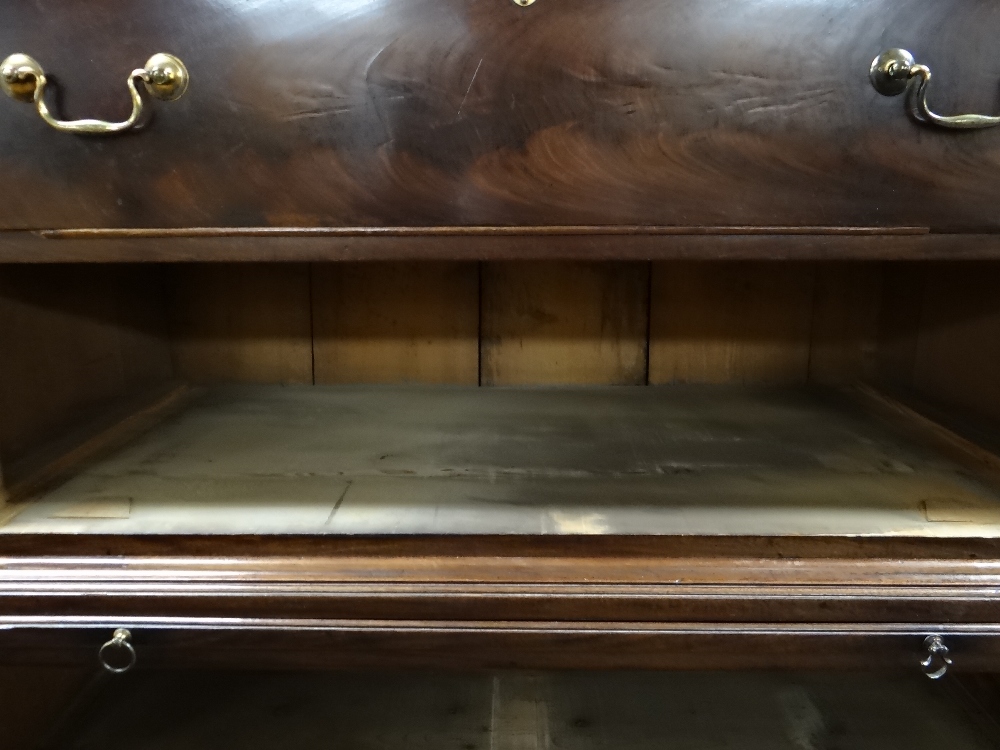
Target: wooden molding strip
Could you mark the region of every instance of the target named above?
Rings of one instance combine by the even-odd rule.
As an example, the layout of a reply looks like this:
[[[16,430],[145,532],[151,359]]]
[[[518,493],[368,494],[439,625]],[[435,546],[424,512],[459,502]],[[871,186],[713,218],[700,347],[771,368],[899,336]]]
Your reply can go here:
[[[908,236],[929,234],[929,227],[910,227],[770,226],[654,226],[632,225],[505,226],[300,227],[194,227],[172,228],[92,228],[35,230],[38,235],[46,239],[166,239],[183,237],[425,237],[459,236],[464,237],[557,236],[622,236],[641,235],[664,236],[793,235],[877,236]]]
[[[430,541],[425,555],[394,555],[390,545],[382,554],[358,555],[259,556],[229,554],[222,549],[217,556],[106,557],[54,556],[12,556],[0,558],[0,591],[29,585],[38,592],[87,588],[94,585],[138,591],[180,583],[237,592],[263,586],[276,587],[283,591],[348,591],[352,585],[393,587],[401,591],[410,586],[452,587],[456,592],[521,590],[523,586],[544,586],[565,591],[568,585],[590,590],[631,586],[652,594],[661,587],[677,590],[688,587],[716,590],[751,585],[763,588],[812,587],[860,589],[911,587],[922,591],[984,586],[1000,590],[1000,559],[860,559],[732,557],[624,556],[594,556],[454,555],[438,551]]]
[[[399,230],[358,234],[303,231],[292,235],[256,230],[241,234],[135,236],[128,233],[85,237],[60,234],[57,242],[36,232],[0,232],[0,263],[275,262],[458,260],[578,260],[582,261],[665,260],[981,260],[1000,259],[1000,234],[866,233],[820,234],[811,229],[806,233],[762,234],[758,233],[680,234],[674,232],[630,234],[619,227],[612,233],[567,234],[565,228],[530,235],[521,227],[488,234],[457,233],[435,234],[430,228],[411,235],[398,234]]]
[[[879,561],[894,559],[948,567],[959,561],[971,561],[977,565],[1000,560],[1000,539],[974,536],[930,538],[926,537],[765,536],[639,535],[478,535],[473,538],[461,535],[404,535],[384,536],[346,535],[335,539],[325,536],[294,534],[153,534],[134,536],[115,534],[78,534],[0,533],[0,554],[5,558],[34,558],[43,553],[47,557],[88,558],[111,555],[120,558],[181,558],[234,559],[352,557],[401,559],[415,556],[432,559],[482,557],[543,559],[588,557],[598,562],[610,558],[701,558],[716,557],[742,561],[765,559]]]
[[[972,623],[1000,623],[1000,562],[977,560],[886,560],[635,558],[457,557],[429,552],[424,558],[374,555],[369,557],[255,558],[8,557],[0,560],[0,611],[19,618],[52,616],[130,618],[155,615],[164,617],[319,618],[540,621],[592,622],[614,618],[645,623],[766,621],[787,623],[910,622],[937,620]]]
[[[770,622],[708,623],[698,622],[652,623],[623,621],[566,622],[558,621],[506,622],[499,620],[478,621],[380,620],[218,617],[158,617],[136,616],[128,619],[128,626],[153,629],[248,632],[273,631],[290,634],[313,631],[354,632],[388,631],[395,632],[459,633],[463,632],[528,634],[621,633],[638,633],[684,635],[811,635],[815,636],[832,635],[924,635],[930,632],[942,634],[1000,636],[1000,623],[792,623]],[[0,615],[0,630],[39,628],[65,630],[118,627],[122,625],[121,618],[78,616],[49,617]]]
[[[373,228],[121,229],[21,231],[0,232],[0,262],[17,263],[98,262],[277,262],[452,260],[764,260],[971,260],[1000,259],[1000,234],[935,234],[925,228],[719,227],[433,227]]]

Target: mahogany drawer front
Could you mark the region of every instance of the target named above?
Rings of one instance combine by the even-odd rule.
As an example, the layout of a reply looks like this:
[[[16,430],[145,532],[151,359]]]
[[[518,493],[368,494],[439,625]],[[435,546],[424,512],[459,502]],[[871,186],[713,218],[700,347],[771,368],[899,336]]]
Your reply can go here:
[[[257,747],[255,737],[323,737],[324,743],[358,731],[379,746],[392,747],[400,736],[439,748],[462,727],[471,728],[470,737],[497,748],[524,747],[523,737],[556,737],[551,747],[595,747],[562,731],[568,722],[578,729],[593,725],[620,746],[652,747],[635,739],[718,734],[707,727],[732,726],[733,713],[742,717],[727,734],[762,738],[758,718],[773,711],[775,695],[787,719],[778,726],[805,727],[825,736],[824,719],[850,719],[831,725],[846,747],[860,746],[861,737],[946,736],[946,744],[894,744],[890,747],[993,747],[985,738],[995,738],[996,671],[1000,668],[1000,631],[986,627],[863,627],[686,624],[647,627],[626,623],[535,623],[512,626],[493,622],[282,621],[261,619],[240,621],[144,620],[124,624],[90,620],[12,623],[0,628],[0,676],[21,688],[0,706],[7,748],[54,747],[209,747],[221,728],[228,736],[242,730],[247,739],[235,745]],[[326,721],[323,731],[289,732],[294,727],[316,727]],[[502,741],[511,735],[523,741],[515,745]],[[466,740],[461,747],[486,747]],[[293,746],[317,747],[298,740]]]
[[[171,621],[182,622],[363,622],[504,623],[511,628],[556,622],[587,629],[614,621],[634,624],[636,628],[683,628],[693,622],[738,629],[744,625],[785,628],[826,627],[833,631],[859,627],[870,631],[900,626],[919,633],[929,622],[987,631],[1000,621],[1000,568],[994,540],[783,538],[773,537],[470,536],[358,537],[349,538],[260,536],[52,534],[3,537],[0,548],[0,624],[39,623]]]
[[[459,669],[648,669],[671,670],[741,669],[873,669],[920,673],[930,638],[937,636],[947,648],[948,672],[1000,672],[1000,630],[995,626],[961,626],[933,623],[918,625],[814,625],[677,623],[671,624],[537,622],[533,623],[400,621],[141,618],[128,621],[81,617],[64,621],[14,621],[8,617],[0,628],[0,665],[101,666],[102,659],[115,668],[141,666],[147,668],[354,669],[380,668]],[[113,645],[116,631],[127,637],[132,656]],[[929,669],[944,666],[936,656]]]
[[[929,97],[936,111],[995,113],[1000,64],[993,44],[1000,31],[1000,6],[975,0],[877,0],[843,3],[732,2],[728,0],[540,0],[526,8],[505,0],[387,0],[383,3],[217,2],[12,3],[0,32],[1,54],[24,52],[41,62],[58,91],[47,98],[64,118],[124,119],[130,105],[123,79],[154,52],[171,52],[187,63],[191,88],[178,102],[151,102],[155,119],[141,132],[102,137],[70,135],[49,128],[29,106],[0,98],[0,229],[150,227],[668,226],[929,227],[943,232],[999,229],[1000,170],[994,168],[1000,129],[966,132],[930,128],[907,117],[902,101],[880,97],[867,80],[871,60],[887,47],[908,47],[936,73]]]

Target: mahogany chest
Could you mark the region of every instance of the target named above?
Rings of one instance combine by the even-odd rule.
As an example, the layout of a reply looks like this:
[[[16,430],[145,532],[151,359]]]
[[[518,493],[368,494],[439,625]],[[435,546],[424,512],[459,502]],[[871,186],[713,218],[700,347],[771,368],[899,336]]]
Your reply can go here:
[[[999,6],[978,0],[190,0],[8,3],[0,33],[0,335],[0,748],[401,747],[511,748],[986,748],[1000,745],[1000,231]]]

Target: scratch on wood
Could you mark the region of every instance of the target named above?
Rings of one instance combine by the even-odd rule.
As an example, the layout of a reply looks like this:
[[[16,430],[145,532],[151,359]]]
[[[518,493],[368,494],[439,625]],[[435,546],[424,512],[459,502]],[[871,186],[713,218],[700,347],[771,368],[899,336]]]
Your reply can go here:
[[[292,122],[299,120],[336,116],[353,111],[356,107],[346,107],[334,109],[318,109],[296,112],[285,117],[285,121]]]
[[[461,113],[462,109],[473,86],[476,78],[483,62],[483,58],[481,58],[463,98],[458,109],[457,117],[461,117]]]
[[[326,520],[324,525],[329,526],[337,512],[341,507],[345,499],[353,484],[353,481],[348,481],[347,486],[346,486],[335,504]]]

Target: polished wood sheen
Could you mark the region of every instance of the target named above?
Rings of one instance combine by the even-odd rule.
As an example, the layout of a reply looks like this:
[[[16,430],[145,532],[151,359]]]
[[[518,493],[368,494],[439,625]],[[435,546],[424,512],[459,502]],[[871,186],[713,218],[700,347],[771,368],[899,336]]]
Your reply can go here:
[[[995,231],[999,226],[1000,171],[996,162],[1000,131],[958,133],[925,129],[907,118],[900,101],[879,97],[866,78],[872,58],[889,46],[906,45],[936,72],[930,103],[938,112],[995,112],[1000,6],[975,0],[838,0],[791,4],[774,0],[541,0],[525,9],[505,0],[387,0],[381,3],[285,1],[69,2],[45,1],[5,7],[0,53],[29,53],[51,73],[61,117],[122,118],[129,105],[120,77],[160,49],[182,57],[192,76],[186,97],[161,109],[145,132],[107,138],[81,138],[52,131],[28,107],[9,100],[0,101],[0,227],[11,229],[97,227],[421,227],[520,225],[929,227],[936,231]]]
[[[209,231],[202,229],[155,230],[143,232],[109,230],[56,232],[0,231],[0,263],[224,262],[423,260],[669,260],[682,259],[713,260],[987,260],[1000,258],[1000,234],[956,234],[850,228],[835,232],[822,228],[762,228],[757,230],[723,227],[700,231],[693,228],[592,228],[534,227],[431,227],[396,231],[379,227],[367,229],[237,229],[232,227]]]

